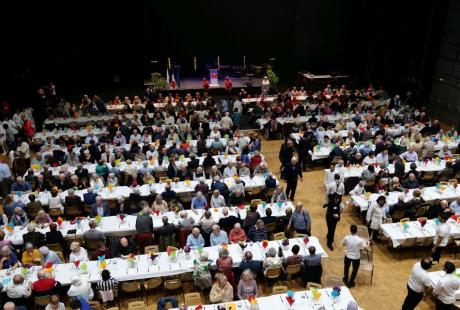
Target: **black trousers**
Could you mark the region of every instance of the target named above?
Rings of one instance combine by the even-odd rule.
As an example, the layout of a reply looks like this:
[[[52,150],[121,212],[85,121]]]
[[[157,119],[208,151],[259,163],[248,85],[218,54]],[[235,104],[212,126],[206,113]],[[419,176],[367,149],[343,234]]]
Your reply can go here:
[[[287,185],[286,190],[286,194],[292,202],[293,201],[294,201],[297,184],[298,179],[293,180],[289,179],[287,181],[286,179]]]
[[[452,304],[445,304],[441,301],[438,299],[437,298],[435,303],[436,307],[435,310],[450,310],[454,309]]]
[[[360,264],[360,259],[351,259],[345,256],[344,261],[344,277],[346,281],[351,284],[352,283],[354,283],[354,281],[358,272],[358,271]],[[352,271],[350,279],[349,277],[349,273],[350,265],[352,265]]]
[[[330,246],[332,245],[334,241],[334,237],[337,224],[337,220],[334,218],[326,217],[327,226],[328,230],[327,235],[327,245]]]
[[[434,254],[432,255],[433,261],[439,262],[439,261],[441,257],[442,250],[445,248],[443,247],[438,246],[436,249]]]
[[[307,168],[307,165],[309,161],[309,154],[307,153],[299,153],[299,161],[302,169],[304,172]]]
[[[419,304],[423,297],[423,291],[422,293],[418,293],[414,291],[407,285],[408,294],[407,295],[402,306],[402,310],[413,310]]]

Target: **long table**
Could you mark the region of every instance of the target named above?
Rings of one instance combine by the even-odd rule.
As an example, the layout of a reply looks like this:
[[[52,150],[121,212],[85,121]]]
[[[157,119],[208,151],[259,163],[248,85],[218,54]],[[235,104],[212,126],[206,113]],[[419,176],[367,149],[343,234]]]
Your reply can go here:
[[[447,185],[444,190],[439,189],[436,187],[426,187],[421,190],[422,195],[421,195],[426,202],[430,202],[438,199],[441,200],[453,201],[458,197],[460,197],[460,185],[456,189],[451,185]],[[354,205],[359,207],[362,211],[366,211],[369,205],[376,202],[378,197],[382,195],[378,193],[374,193],[367,197],[364,195],[352,195],[351,198]],[[387,204],[391,206],[398,202],[398,196],[403,193],[404,197],[404,201],[408,201],[413,198],[413,189],[406,193],[396,192],[390,192],[385,195]]]
[[[134,235],[137,233],[136,228],[136,216],[132,215],[127,215],[122,222],[118,216],[111,216],[103,217],[97,229],[103,232],[107,236],[123,236]],[[89,228],[88,223],[89,219],[83,219],[79,225],[68,221],[64,221],[59,228],[65,239],[69,235],[67,231],[72,230],[77,231],[70,236],[82,236]],[[294,209],[291,202],[280,204],[273,204],[259,205],[257,210],[261,217],[265,216],[266,208],[270,208],[274,217],[282,217],[286,215],[286,209],[290,208]],[[173,212],[166,212],[161,214],[155,214],[151,215],[154,229],[157,229],[163,226],[162,217],[167,215],[169,222],[177,226],[179,223],[179,215]],[[5,238],[10,241],[15,245],[23,245],[23,235],[28,232],[26,227],[15,226],[13,234],[5,230]],[[197,209],[195,213],[191,210],[186,210],[188,216],[193,218],[198,225],[205,211]],[[247,212],[246,208],[240,210],[235,207],[229,207],[229,215],[237,216],[237,211],[243,221],[246,217]],[[213,221],[216,223],[223,217],[222,208],[215,208],[211,210]],[[38,227],[35,230],[44,234],[49,231],[49,227],[42,228]]]
[[[384,235],[392,241],[392,246],[396,248],[402,245],[409,245],[413,246],[422,245],[427,245],[432,244],[436,231],[437,223],[433,220],[428,220],[422,228],[421,222],[415,221],[406,222],[408,226],[406,228],[400,223],[392,223],[382,224],[381,228]],[[454,221],[449,219],[448,223],[450,227],[450,238],[455,239],[460,238],[460,226]]]
[[[119,281],[126,281],[146,279],[150,278],[175,275],[193,271],[193,261],[200,258],[198,250],[191,250],[189,257],[182,251],[178,251],[175,261],[171,261],[166,252],[161,252],[153,263],[148,254],[136,255],[136,263],[133,267],[129,265],[127,260],[119,258],[107,259],[107,269],[111,272],[111,276]],[[84,279],[93,283],[101,280],[100,269],[97,261],[90,261],[85,263],[88,265],[88,273],[82,274],[81,270],[75,267],[73,263],[59,264],[54,266],[53,276],[64,286],[70,285],[72,277],[79,275]],[[246,251],[251,251],[253,255],[253,259],[263,261],[269,248],[274,246],[277,250],[281,245],[281,241],[270,241],[268,246],[265,250],[260,243],[256,243],[248,242],[244,250],[237,244],[229,244],[228,249],[229,253],[233,260],[233,266],[238,267],[241,262]],[[284,257],[292,255],[291,247],[297,244],[300,246],[300,255],[304,256],[309,255],[308,247],[315,246],[317,254],[322,255],[323,259],[328,257],[317,237],[309,237],[309,242],[305,245],[302,238],[289,239],[289,246],[282,249]],[[204,247],[203,249],[211,260],[211,266],[215,268],[220,246]],[[42,267],[33,267],[28,280],[36,280],[36,273]],[[6,275],[7,269],[0,271],[0,277],[10,277],[13,275]],[[21,268],[17,268],[13,273],[19,273]]]

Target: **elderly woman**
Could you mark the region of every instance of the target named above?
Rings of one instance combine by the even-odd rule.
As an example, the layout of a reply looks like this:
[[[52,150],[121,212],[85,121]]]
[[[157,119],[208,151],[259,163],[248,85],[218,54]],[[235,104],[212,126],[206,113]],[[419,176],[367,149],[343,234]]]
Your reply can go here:
[[[68,296],[75,300],[83,300],[87,301],[91,300],[94,296],[94,293],[91,287],[91,284],[85,280],[81,279],[80,276],[74,276],[71,281],[71,285],[67,293]]]
[[[391,180],[390,184],[389,185],[389,191],[393,191],[402,192],[404,191],[404,189],[398,177],[394,176]]]
[[[259,294],[257,285],[256,281],[255,281],[252,273],[251,270],[247,269],[243,271],[241,278],[238,284],[237,292],[237,296],[240,300],[244,300],[251,296],[257,298]]]
[[[180,212],[179,227],[182,229],[192,229],[193,225],[194,225],[195,221],[193,217],[189,217],[187,211],[182,211]]]
[[[218,177],[222,178],[222,174],[221,172],[216,165],[213,165],[211,168],[210,174],[210,178],[214,179],[215,176],[220,176]]]
[[[208,210],[206,210],[200,220],[200,225],[202,230],[209,234],[213,225],[215,224],[214,220],[213,220],[211,212]]]
[[[19,264],[18,260],[14,252],[13,252],[9,246],[5,245],[0,250],[0,262],[2,269],[16,268]]]
[[[40,210],[34,220],[37,225],[43,226],[47,226],[53,222],[51,218],[44,210]]]
[[[267,269],[272,268],[276,268],[281,267],[283,262],[281,258],[277,256],[277,249],[273,247],[272,247],[268,249],[267,256],[264,260],[263,263],[264,274],[266,274]]]
[[[11,218],[10,223],[11,223],[15,226],[20,226],[25,227],[29,222],[28,216],[27,213],[25,213],[24,209],[20,207],[15,207],[14,212]]]
[[[265,227],[264,222],[262,219],[258,219],[255,225],[250,227],[248,235],[249,239],[253,242],[259,242],[267,239],[267,231]]]
[[[242,163],[240,168],[239,171],[239,176],[241,177],[245,177],[250,176],[250,169],[248,168],[246,163]]]
[[[193,276],[195,283],[196,287],[197,286],[202,290],[209,289],[212,285],[212,279],[210,271],[210,264],[208,254],[208,253],[204,251],[202,252],[201,252],[199,260],[195,260],[194,263],[194,267]]]
[[[156,194],[155,200],[152,205],[152,209],[155,211],[167,212],[169,209],[167,202],[164,200],[160,194],[158,194],[157,196]]]
[[[47,247],[45,246],[43,246],[39,248],[39,251],[41,256],[41,260],[43,264],[51,263],[54,264],[59,264],[63,263],[55,251],[51,250]]]
[[[119,182],[118,179],[114,173],[109,173],[106,184],[112,184],[114,186],[119,186]]]
[[[91,187],[95,189],[99,189],[104,187],[104,183],[102,179],[97,173],[93,173],[91,177],[90,184]]]
[[[305,209],[303,209],[303,205],[301,202],[297,202],[294,212],[293,212],[289,222],[288,227],[289,228],[292,226],[297,233],[301,233],[306,234],[310,236],[311,226],[312,223],[309,212]]]
[[[57,209],[61,210],[62,214],[64,212],[64,208],[62,204],[63,200],[58,194],[58,191],[56,190],[52,190],[51,193],[51,195],[48,200],[48,205],[49,205],[48,209],[50,210]]]
[[[271,201],[271,203],[277,203],[279,202],[284,203],[288,201],[287,195],[286,194],[281,184],[278,184],[275,189],[272,196]]]
[[[82,262],[90,260],[88,258],[88,256],[87,251],[83,248],[82,248],[78,242],[72,242],[70,246],[70,250],[71,252],[69,256],[69,263],[72,263],[76,261]]]
[[[234,228],[230,230],[229,235],[229,241],[232,243],[237,243],[240,241],[246,241],[247,239],[245,231],[242,228],[240,223],[235,223]]]
[[[146,171],[142,179],[143,184],[151,184],[155,183],[155,179],[153,175],[148,171]]]
[[[22,264],[26,266],[39,265],[41,264],[41,255],[39,250],[34,248],[32,244],[33,243],[26,243],[24,249],[25,247],[25,251],[23,252],[22,259]]]
[[[232,286],[236,288],[236,285],[234,277],[233,268],[233,260],[231,256],[230,257],[229,252],[227,249],[223,248],[219,248],[219,256],[216,262],[216,265],[220,273],[224,274]]]
[[[204,168],[200,166],[200,167],[197,168],[196,172],[193,172],[193,179],[194,181],[198,181],[202,178],[206,179],[206,175],[203,169]]]
[[[210,294],[210,302],[213,303],[220,303],[231,302],[233,299],[233,288],[232,286],[227,279],[225,275],[221,273],[217,273],[215,277],[215,282],[213,286],[212,287]]]
[[[78,176],[74,174],[70,178],[70,187],[74,189],[81,190],[85,189],[85,188],[84,184],[80,181]]]

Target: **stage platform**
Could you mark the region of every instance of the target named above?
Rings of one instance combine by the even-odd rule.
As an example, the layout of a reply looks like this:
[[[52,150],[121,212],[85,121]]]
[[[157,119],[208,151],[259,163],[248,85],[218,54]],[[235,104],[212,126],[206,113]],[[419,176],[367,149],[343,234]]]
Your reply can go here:
[[[180,86],[174,90],[203,90],[202,83],[202,79],[198,78],[185,78],[180,80]],[[261,83],[262,79],[254,77],[250,79],[246,77],[241,78],[231,78],[233,84],[233,88],[246,88],[249,81],[253,87],[261,87]],[[210,86],[210,89],[224,89],[224,79],[219,79],[219,86]],[[144,86],[148,86],[152,85],[149,79],[144,82]],[[167,88],[166,90],[172,90]]]

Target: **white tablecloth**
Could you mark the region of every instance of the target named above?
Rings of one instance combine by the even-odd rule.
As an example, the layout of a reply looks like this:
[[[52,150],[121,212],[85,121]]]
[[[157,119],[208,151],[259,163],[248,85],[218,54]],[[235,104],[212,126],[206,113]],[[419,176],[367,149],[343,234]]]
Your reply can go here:
[[[101,223],[97,229],[102,231],[108,236],[127,236],[136,234],[136,216],[127,215],[122,223],[118,216],[113,216],[103,217]],[[262,204],[258,206],[258,211],[261,217],[265,216],[265,212],[266,208],[270,208],[274,217],[282,217],[286,215],[285,211],[288,208],[294,209],[291,202],[288,202],[280,205],[274,204],[275,205],[268,204],[264,207]],[[72,224],[68,221],[64,221],[59,229],[66,239],[69,230],[76,230],[76,236],[82,236],[85,231],[89,230],[88,223],[88,219],[83,219],[79,227],[77,224]],[[22,228],[18,225],[11,234],[5,230],[5,238],[11,241],[15,245],[23,245],[23,235],[28,232],[26,227]],[[169,222],[178,225],[180,216],[173,212],[168,212],[157,215],[152,215],[153,225],[155,229],[159,228],[163,226],[162,219],[163,216],[168,216]],[[198,224],[205,210],[196,210],[196,213],[190,210],[186,210],[189,217],[193,217],[196,223]],[[222,215],[222,208],[210,209],[214,222],[218,223]],[[246,217],[247,212],[246,209],[238,210],[243,221]],[[44,234],[49,231],[49,227],[41,228],[37,227],[36,231],[40,232]],[[236,208],[230,208],[229,215],[237,216]]]
[[[121,281],[137,280],[156,277],[176,275],[192,271],[194,259],[198,259],[199,255],[198,251],[192,250],[188,259],[183,251],[178,251],[176,262],[171,262],[166,252],[161,252],[156,260],[154,265],[148,254],[135,256],[137,262],[135,267],[129,267],[126,259],[116,258],[106,260],[108,269],[116,280]],[[269,248],[274,246],[277,250],[283,241],[270,241],[268,246],[265,250],[260,243],[254,243],[248,242],[244,252],[238,244],[232,244],[228,245],[229,253],[233,260],[234,267],[236,267],[241,263],[245,251],[251,251],[253,255],[253,259],[263,261]],[[317,254],[322,255],[324,259],[328,257],[326,253],[316,237],[309,237],[309,243],[305,245],[302,238],[291,239],[288,248],[283,249],[284,258],[292,255],[291,248],[296,244],[300,245],[301,250],[299,254],[304,256],[308,255],[308,247],[315,246]],[[76,268],[72,263],[55,265],[55,271],[53,272],[55,279],[65,286],[70,285],[72,277],[81,274],[81,270]],[[100,274],[101,270],[98,265],[98,261],[87,261],[88,269],[88,273],[81,276],[91,282],[96,282],[100,280]],[[205,247],[203,250],[207,252],[212,266],[216,266],[216,261],[218,257],[219,246]],[[36,280],[36,273],[41,267],[34,267],[29,279]],[[5,276],[7,270],[1,270],[0,276]],[[21,268],[17,268],[13,273],[19,273]]]
[[[431,281],[431,286],[434,287],[443,276],[444,278],[445,272],[443,271],[437,271],[433,272],[429,272],[429,276]],[[460,300],[460,289],[455,292],[455,296],[456,300]],[[460,269],[457,269],[456,272],[459,273],[460,273]]]

